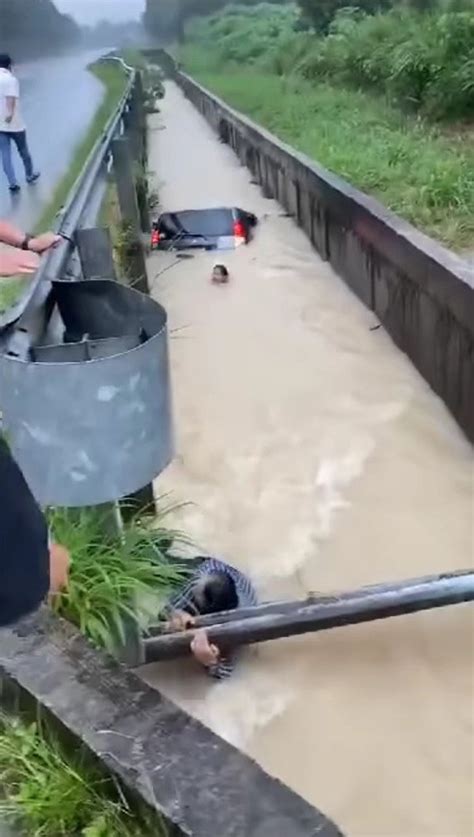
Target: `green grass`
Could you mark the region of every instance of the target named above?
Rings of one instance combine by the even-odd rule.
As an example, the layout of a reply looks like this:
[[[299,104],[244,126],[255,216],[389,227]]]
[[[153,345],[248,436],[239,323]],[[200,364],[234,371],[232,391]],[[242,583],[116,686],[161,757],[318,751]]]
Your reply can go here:
[[[253,68],[245,69],[218,61],[211,52],[196,43],[181,50],[180,59],[190,74],[233,106],[242,111],[284,140],[381,202],[433,237],[460,251],[472,244],[474,233],[474,144],[470,132],[445,135],[441,129],[422,120],[408,117],[381,99],[366,93],[346,89],[326,83],[310,83],[297,76],[283,77]]]
[[[157,821],[152,824],[150,815],[137,813],[131,809],[118,783],[104,776],[92,766],[81,751],[68,751],[44,724],[29,724],[3,715],[0,719],[0,785],[3,793],[0,802],[0,817],[32,837],[134,837],[166,837],[166,828]]]
[[[123,94],[127,80],[127,76],[118,62],[102,63],[100,61],[90,66],[90,71],[104,84],[104,93],[102,101],[84,136],[73,152],[69,168],[56,187],[51,200],[45,208],[35,226],[35,232],[41,232],[47,230],[53,226],[59,211],[66,201],[71,190],[82,171],[89,155]],[[18,298],[24,288],[31,280],[27,278],[0,280],[0,310],[12,305]]]
[[[126,625],[133,624],[144,631],[152,621],[156,624],[159,611],[171,593],[186,577],[186,570],[167,559],[170,546],[187,543],[186,537],[181,532],[165,527],[165,518],[173,509],[163,509],[153,521],[153,528],[136,517],[126,524],[120,536],[115,533],[110,509],[99,508],[78,510],[54,509],[48,515],[55,541],[67,547],[71,554],[70,580],[67,590],[55,599],[54,610],[77,626],[94,643],[111,651],[124,644]]]

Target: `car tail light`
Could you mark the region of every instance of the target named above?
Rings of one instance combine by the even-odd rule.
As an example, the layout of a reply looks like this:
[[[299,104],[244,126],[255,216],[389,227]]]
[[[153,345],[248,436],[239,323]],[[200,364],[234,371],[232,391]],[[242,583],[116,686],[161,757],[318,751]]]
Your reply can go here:
[[[153,229],[151,233],[151,247],[158,247],[160,242],[160,234],[158,230],[159,229]]]
[[[246,242],[246,232],[245,227],[242,221],[236,220],[233,226],[233,233],[235,241],[236,246]]]

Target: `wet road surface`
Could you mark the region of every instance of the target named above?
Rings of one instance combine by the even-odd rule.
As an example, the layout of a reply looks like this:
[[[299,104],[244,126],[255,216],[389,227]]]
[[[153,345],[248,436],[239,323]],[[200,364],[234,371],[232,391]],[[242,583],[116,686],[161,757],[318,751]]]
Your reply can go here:
[[[24,228],[31,229],[48,203],[59,180],[67,170],[73,150],[82,138],[103,96],[103,86],[87,69],[87,65],[98,58],[101,52],[95,51],[41,59],[19,65],[14,70],[20,79],[22,112],[26,124],[30,148],[36,169],[41,172],[41,180],[29,187],[24,181],[23,166],[14,149],[15,164],[22,190],[19,195],[11,196],[0,165],[0,217],[8,218]]]
[[[265,200],[229,148],[219,144],[205,122],[172,84],[158,114],[150,119],[151,168],[155,172],[165,210],[236,204],[256,213],[261,220],[253,243],[234,252],[197,255],[156,276],[174,260],[172,254],[154,254],[149,261],[154,293],[169,311],[178,457],[157,482],[157,492],[191,504],[179,515],[178,525],[193,537],[200,551],[220,555],[250,574],[263,598],[302,597],[309,591],[338,590],[465,567],[472,563],[473,486],[472,449],[445,408],[382,329],[371,331],[375,318],[319,258],[306,239],[273,201]],[[472,837],[473,619],[468,605],[266,644],[246,652],[232,680],[215,684],[185,661],[148,667],[142,675],[333,818],[351,837]],[[232,278],[228,286],[212,286],[210,276],[214,262],[225,262]]]

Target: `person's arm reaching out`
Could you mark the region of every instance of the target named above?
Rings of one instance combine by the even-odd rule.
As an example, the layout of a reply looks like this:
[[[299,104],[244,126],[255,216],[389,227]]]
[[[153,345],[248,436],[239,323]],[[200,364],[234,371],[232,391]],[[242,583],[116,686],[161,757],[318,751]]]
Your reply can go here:
[[[31,237],[9,222],[0,219],[0,241],[15,248],[22,248],[28,251],[40,254],[53,247],[61,241],[61,236],[51,232],[47,232],[40,235]]]
[[[6,112],[7,114],[5,118],[6,123],[9,124],[13,121],[14,116],[17,102],[17,97],[13,96],[6,96]]]
[[[217,646],[209,642],[206,630],[197,630],[191,643],[191,650],[196,660],[205,667],[209,675],[214,678],[221,680],[230,677],[234,669],[234,663],[231,655],[223,655],[220,651]]]
[[[18,228],[6,221],[0,221],[0,242],[16,249],[0,251],[0,277],[4,277],[33,274],[39,267],[39,255],[57,244],[61,240],[61,236],[49,232],[33,237],[28,236]]]
[[[10,75],[8,81],[6,89],[6,116],[5,120],[7,124],[10,124],[13,120],[17,106],[18,98],[19,100],[20,91],[18,79],[12,75]]]
[[[21,275],[30,275],[36,272],[39,266],[40,262],[39,256],[34,253],[30,253],[20,250],[6,250],[0,252],[0,278],[6,278]]]

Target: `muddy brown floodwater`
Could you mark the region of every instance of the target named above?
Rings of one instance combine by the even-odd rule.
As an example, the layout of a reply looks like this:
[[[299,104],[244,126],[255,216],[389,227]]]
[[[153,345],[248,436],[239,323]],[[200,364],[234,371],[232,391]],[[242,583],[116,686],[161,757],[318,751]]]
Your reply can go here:
[[[158,492],[171,492],[176,501],[192,501],[179,520],[202,550],[222,556],[251,574],[263,598],[296,596],[466,567],[473,562],[473,462],[471,448],[442,404],[382,329],[371,331],[375,321],[275,203],[264,198],[228,148],[218,143],[207,125],[175,86],[169,85],[161,114],[151,117],[151,160],[165,209],[235,204],[255,212],[261,220],[254,243],[228,254],[202,254],[176,264],[153,280],[153,292],[169,311],[177,439],[177,459],[158,482]],[[473,611],[461,606],[264,645],[246,652],[233,679],[215,685],[186,661],[146,667],[143,676],[322,810],[349,835],[470,837],[472,831]],[[213,286],[208,279],[215,261],[224,261],[232,275],[229,286]],[[173,255],[159,254],[149,259],[152,278],[174,261]]]

